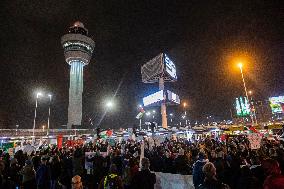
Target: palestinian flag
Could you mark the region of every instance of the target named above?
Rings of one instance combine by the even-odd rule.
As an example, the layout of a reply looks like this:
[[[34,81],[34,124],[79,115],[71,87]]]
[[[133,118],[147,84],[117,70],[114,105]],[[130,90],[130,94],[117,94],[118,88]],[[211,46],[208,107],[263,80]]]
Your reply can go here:
[[[254,133],[258,133],[258,132],[255,128],[254,126],[248,126],[249,130],[253,132]]]
[[[105,138],[103,139],[107,138],[107,130],[100,132],[100,134],[101,138]]]
[[[143,108],[144,107],[140,107],[139,109],[139,113],[137,114],[136,119],[142,119],[143,115],[144,117],[145,111]]]

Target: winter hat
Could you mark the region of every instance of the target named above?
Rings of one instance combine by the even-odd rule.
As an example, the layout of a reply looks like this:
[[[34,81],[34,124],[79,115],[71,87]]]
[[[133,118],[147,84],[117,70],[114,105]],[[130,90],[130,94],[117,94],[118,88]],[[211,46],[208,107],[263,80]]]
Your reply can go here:
[[[30,165],[32,165],[32,161],[31,160],[27,160],[26,159],[25,164]]]

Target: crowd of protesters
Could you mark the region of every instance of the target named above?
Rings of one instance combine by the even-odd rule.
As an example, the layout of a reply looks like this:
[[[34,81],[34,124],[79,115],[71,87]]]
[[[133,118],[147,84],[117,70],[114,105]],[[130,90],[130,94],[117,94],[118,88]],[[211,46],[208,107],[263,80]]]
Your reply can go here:
[[[179,138],[169,139],[165,139],[162,143],[152,145],[146,140],[143,142],[130,140],[110,145],[106,142],[102,140],[98,140],[78,146],[58,148],[55,146],[40,148],[30,154],[23,153],[22,149],[18,151],[11,158],[8,153],[0,151],[0,188],[11,189],[9,188],[40,189],[81,189],[85,188],[90,189],[108,189],[106,188],[127,189],[153,189],[156,182],[156,177],[154,172],[159,172],[189,175],[193,175],[193,184],[195,188],[202,189],[220,189],[224,188],[241,189],[259,189],[263,188],[268,189],[284,189],[284,150],[282,141],[263,139],[260,148],[254,150],[250,148],[249,140],[244,136],[235,136],[233,137],[227,137],[226,141],[221,141],[212,137],[205,137],[201,140],[197,141],[192,141]],[[85,165],[86,161],[93,166],[90,170],[85,169]],[[95,156],[85,157],[85,152],[94,152]],[[145,157],[139,157],[142,153]],[[144,148],[144,153],[140,151]]]

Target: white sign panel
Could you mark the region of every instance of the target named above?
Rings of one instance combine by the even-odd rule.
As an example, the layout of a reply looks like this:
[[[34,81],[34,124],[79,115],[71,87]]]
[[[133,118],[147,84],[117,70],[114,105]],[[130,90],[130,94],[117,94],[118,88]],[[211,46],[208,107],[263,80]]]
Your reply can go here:
[[[156,178],[156,180],[155,189],[194,189],[193,183],[193,179],[192,175],[187,175],[173,174],[167,173],[155,172]]]
[[[159,91],[153,94],[143,98],[143,102],[144,106],[146,106],[160,101],[164,100],[164,91],[162,90],[160,91]]]
[[[168,90],[167,92],[168,96],[168,100],[177,104],[180,104],[180,99],[178,95]]]

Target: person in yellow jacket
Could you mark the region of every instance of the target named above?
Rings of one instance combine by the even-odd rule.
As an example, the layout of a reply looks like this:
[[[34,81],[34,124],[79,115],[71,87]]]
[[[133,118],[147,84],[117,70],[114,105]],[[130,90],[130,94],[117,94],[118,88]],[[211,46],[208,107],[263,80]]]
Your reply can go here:
[[[118,174],[117,176],[117,168],[115,164],[112,164],[110,167],[109,174],[102,179],[99,185],[98,189],[123,189],[123,183],[121,178]]]

